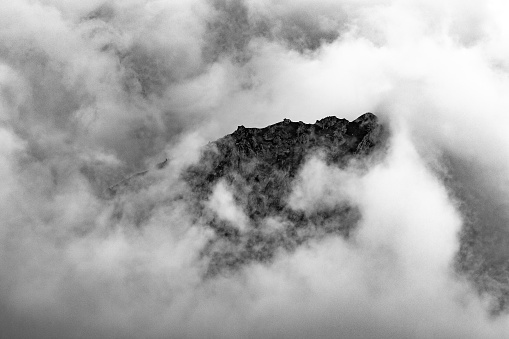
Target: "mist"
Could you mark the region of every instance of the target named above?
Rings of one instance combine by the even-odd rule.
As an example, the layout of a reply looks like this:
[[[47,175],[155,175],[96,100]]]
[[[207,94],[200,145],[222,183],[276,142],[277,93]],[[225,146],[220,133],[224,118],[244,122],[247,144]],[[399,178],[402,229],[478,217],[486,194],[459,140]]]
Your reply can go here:
[[[274,0],[90,0],[13,0],[0,3],[0,317],[0,338],[231,338],[235,337],[272,338],[499,338],[509,336],[509,318],[498,298],[508,291],[509,225],[509,72],[509,6],[504,1]],[[287,118],[308,123],[332,115],[351,120],[366,112],[374,112],[392,131],[385,156],[364,167],[339,168],[327,165],[318,154],[308,160],[295,179],[288,205],[307,213],[347,203],[360,210],[360,220],[351,238],[330,235],[309,241],[292,252],[281,250],[272,263],[250,263],[233,273],[204,278],[208,259],[202,255],[204,246],[216,236],[204,217],[193,216],[189,191],[179,173],[200,159],[200,148],[242,126],[263,127]],[[212,211],[242,231],[250,227],[242,205],[233,199],[228,184],[220,182],[206,202]],[[464,234],[478,234],[479,244],[468,247]],[[267,221],[268,231],[286,226],[276,218]],[[481,265],[492,262],[496,274],[482,274]],[[148,169],[148,173],[126,183],[125,179]],[[165,158],[169,160],[165,169],[155,170]]]

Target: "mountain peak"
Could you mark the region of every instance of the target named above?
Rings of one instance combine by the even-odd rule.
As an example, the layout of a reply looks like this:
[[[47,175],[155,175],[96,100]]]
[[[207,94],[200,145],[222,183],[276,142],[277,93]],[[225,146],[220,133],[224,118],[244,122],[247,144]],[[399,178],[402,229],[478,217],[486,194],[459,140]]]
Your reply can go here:
[[[362,160],[385,146],[387,130],[373,113],[366,113],[351,122],[332,116],[319,120],[314,124],[307,124],[301,121],[295,122],[288,119],[263,128],[247,128],[241,125],[232,133],[208,145],[203,151],[200,161],[185,170],[182,176],[189,186],[194,202],[193,213],[201,218],[218,236],[208,245],[202,254],[211,257],[208,273],[212,275],[234,269],[253,261],[265,262],[271,260],[278,249],[292,250],[312,238],[318,238],[331,233],[347,236],[360,217],[359,211],[353,206],[343,205],[311,213],[293,209],[288,203],[294,182],[306,161],[315,154],[321,154],[328,165],[343,168],[353,159]],[[224,212],[227,207],[220,204],[224,200],[230,201],[229,207],[242,217],[228,218]],[[280,227],[267,232],[267,226],[275,220]]]

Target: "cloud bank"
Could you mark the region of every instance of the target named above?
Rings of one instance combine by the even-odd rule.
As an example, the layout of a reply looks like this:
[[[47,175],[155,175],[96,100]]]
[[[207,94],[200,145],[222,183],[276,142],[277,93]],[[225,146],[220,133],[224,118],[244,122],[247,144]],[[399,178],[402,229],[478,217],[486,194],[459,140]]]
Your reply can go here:
[[[261,337],[429,338],[500,338],[509,334],[509,321],[499,300],[509,288],[505,262],[509,259],[508,244],[509,98],[508,6],[503,1],[275,0],[78,1],[50,0],[17,0],[0,3],[0,280],[0,337],[16,338]],[[331,115],[352,119],[370,110],[392,127],[392,137],[386,158],[366,171],[332,168],[314,157],[301,171],[289,204],[308,211],[348,201],[361,210],[361,221],[350,239],[331,236],[308,243],[291,253],[281,251],[272,264],[250,264],[235,274],[203,280],[207,262],[199,253],[214,235],[203,220],[190,214],[185,184],[178,178],[181,170],[198,159],[201,146],[235,130],[238,125],[261,127],[287,118],[309,122]],[[239,229],[247,227],[244,214],[223,184],[208,201],[225,219],[239,218]],[[111,198],[107,189],[128,176],[154,166],[167,157],[170,163],[163,171],[151,171]],[[478,245],[465,244],[465,234],[474,234]],[[285,227],[272,219],[273,227]],[[483,267],[494,267],[484,275]]]

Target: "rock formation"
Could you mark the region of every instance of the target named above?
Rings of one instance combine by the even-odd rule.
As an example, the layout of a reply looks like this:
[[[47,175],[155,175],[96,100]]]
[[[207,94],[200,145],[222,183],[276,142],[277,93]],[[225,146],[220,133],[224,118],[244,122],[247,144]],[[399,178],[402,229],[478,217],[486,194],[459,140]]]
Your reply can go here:
[[[204,250],[203,255],[210,258],[208,274],[223,273],[253,261],[269,262],[280,249],[291,251],[307,240],[334,233],[347,237],[359,218],[359,212],[355,207],[345,204],[310,214],[292,209],[287,202],[295,178],[304,163],[310,156],[319,152],[328,164],[344,168],[353,159],[364,159],[385,145],[387,131],[374,114],[367,113],[352,122],[334,117],[328,117],[311,124],[287,120],[261,129],[241,126],[233,133],[209,144],[204,150],[200,161],[183,172],[183,178],[188,184],[191,191],[193,213],[213,229],[217,236]],[[222,206],[213,206],[216,194],[218,199],[229,199],[238,207],[238,211],[226,211],[222,213],[236,213],[236,217],[220,216]]]
[[[206,275],[210,277],[235,272],[244,265],[256,262],[270,263],[279,251],[291,251],[311,240],[334,234],[348,238],[361,216],[356,206],[344,203],[310,212],[292,208],[289,198],[299,179],[299,174],[307,160],[317,155],[329,165],[342,169],[354,162],[359,170],[367,169],[385,154],[389,131],[373,114],[367,113],[352,122],[334,117],[327,117],[312,124],[286,120],[264,128],[248,128],[241,126],[231,134],[211,143],[204,147],[198,162],[183,170],[181,177],[186,191],[178,196],[184,203],[196,224],[211,229],[215,235],[203,249],[201,255],[207,266]],[[509,302],[508,271],[507,254],[496,249],[507,248],[506,244],[492,246],[505,241],[509,237],[493,231],[490,206],[496,206],[496,202],[487,201],[495,198],[476,195],[477,188],[456,178],[469,178],[469,167],[452,158],[445,164],[450,170],[450,177],[446,177],[444,183],[460,203],[459,207],[465,215],[465,223],[460,234],[460,245],[455,264],[456,271],[469,278],[481,294],[492,296],[492,312],[496,314],[505,311]],[[134,174],[112,186],[108,190],[111,197],[134,191],[146,186],[143,182],[149,169]],[[155,166],[154,170],[163,170],[169,164],[167,159]],[[151,214],[147,211],[138,216],[141,225],[144,217]],[[124,210],[119,202],[119,219]],[[506,220],[498,215],[497,219]]]

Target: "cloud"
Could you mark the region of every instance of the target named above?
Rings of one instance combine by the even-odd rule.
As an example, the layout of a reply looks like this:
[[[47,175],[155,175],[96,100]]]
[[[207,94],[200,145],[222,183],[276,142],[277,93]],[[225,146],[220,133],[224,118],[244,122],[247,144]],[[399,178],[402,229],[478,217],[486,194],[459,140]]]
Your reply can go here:
[[[247,217],[240,207],[235,203],[233,195],[228,189],[224,181],[220,181],[214,188],[209,200],[208,205],[211,210],[218,215],[220,219],[230,222],[233,226],[241,231],[245,231],[248,227],[248,222]]]
[[[489,314],[495,308],[500,312],[507,279],[507,218],[509,154],[508,121],[507,6],[503,1],[328,1],[279,1],[267,0],[223,1],[107,1],[17,0],[0,4],[0,211],[0,307],[1,337],[123,337],[318,337],[505,337],[508,332],[506,313]],[[346,203],[360,210],[360,222],[348,239],[330,235],[304,244],[294,252],[280,251],[272,263],[252,263],[231,274],[204,279],[208,260],[203,250],[216,236],[207,224],[208,216],[193,214],[195,204],[179,172],[200,158],[199,147],[235,130],[238,125],[261,127],[287,118],[309,122],[331,115],[352,119],[369,110],[391,127],[392,136],[386,157],[363,170],[356,167],[332,168],[314,156],[301,170],[287,204],[308,213]],[[241,205],[221,183],[208,199],[212,212],[236,225],[248,225]],[[133,174],[155,166],[168,157],[166,169],[135,177],[112,196],[107,189]],[[288,222],[272,215],[265,223],[279,233]],[[475,245],[466,242],[473,233]]]

